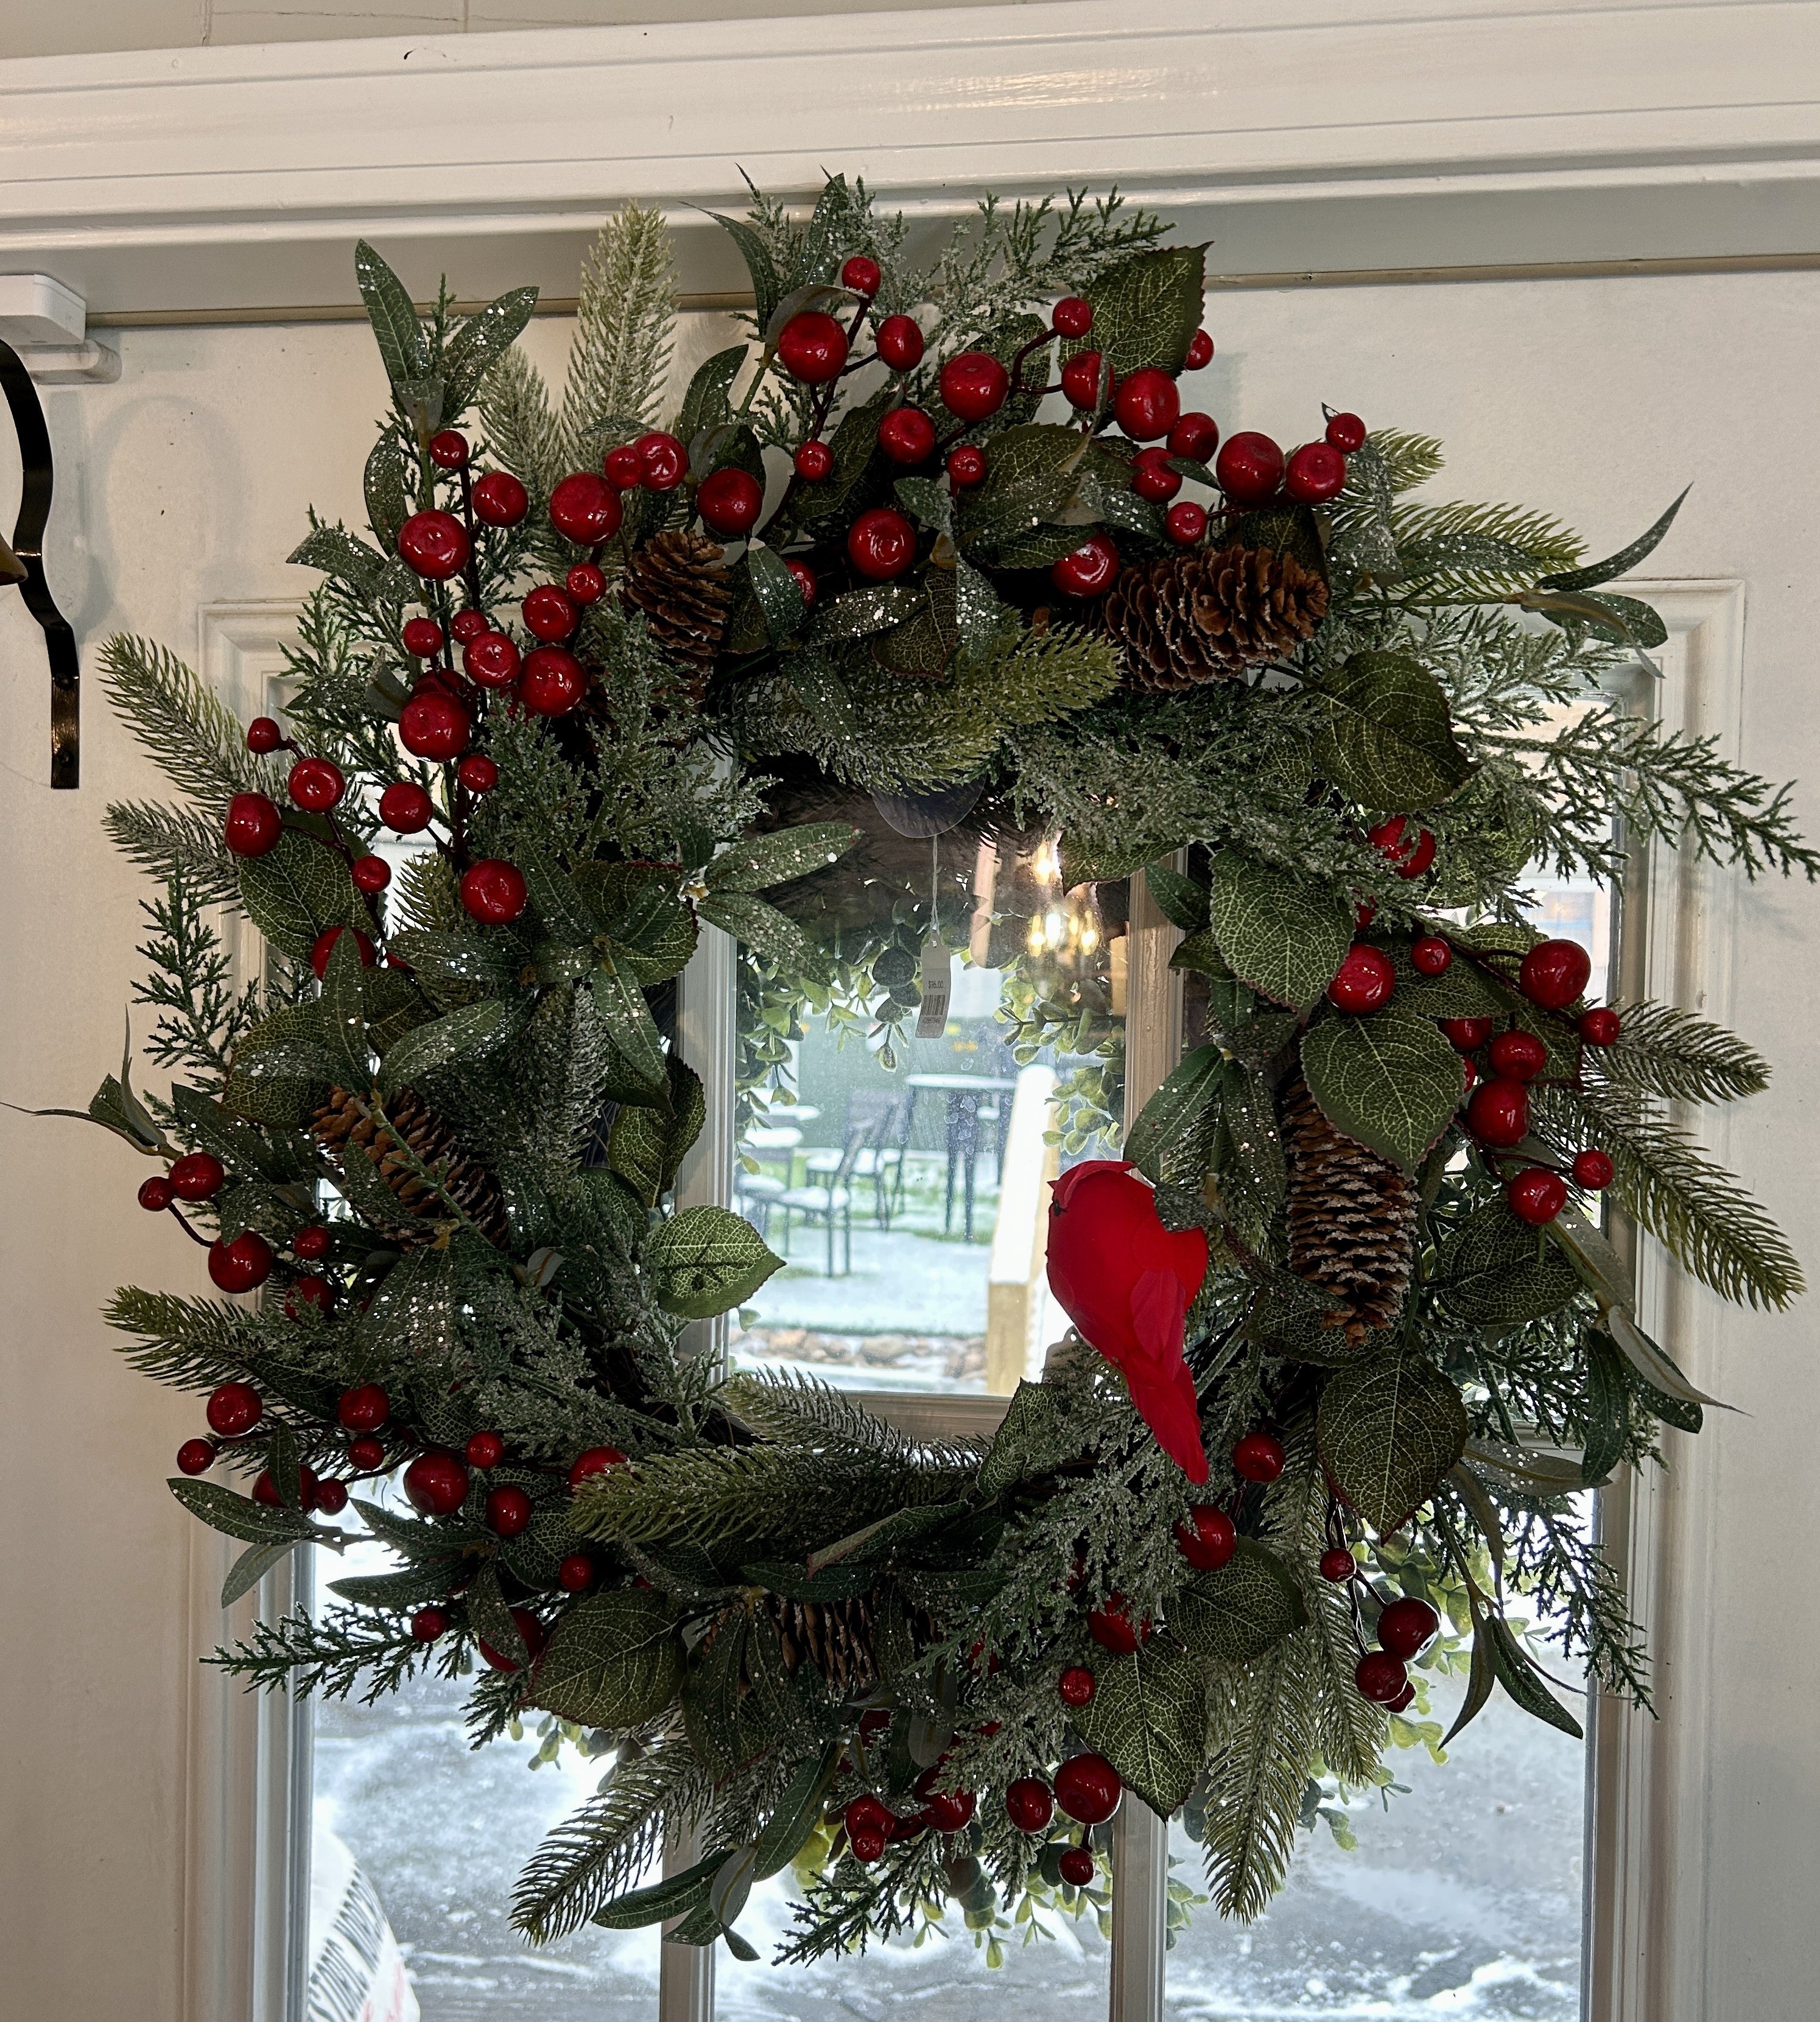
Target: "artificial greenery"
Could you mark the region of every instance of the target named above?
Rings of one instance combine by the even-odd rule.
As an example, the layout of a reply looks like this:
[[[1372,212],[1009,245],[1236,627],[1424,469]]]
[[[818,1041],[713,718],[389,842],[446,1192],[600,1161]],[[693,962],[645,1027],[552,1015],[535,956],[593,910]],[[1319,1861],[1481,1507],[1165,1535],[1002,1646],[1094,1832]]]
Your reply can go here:
[[[1183,538],[1132,487],[1137,446],[1116,425],[1114,386],[1183,370],[1201,313],[1201,255],[1122,204],[987,203],[926,271],[913,268],[902,223],[836,177],[808,216],[764,196],[727,223],[752,274],[747,335],[669,403],[674,339],[667,235],[630,208],[608,227],[585,274],[565,387],[554,396],[515,348],[530,291],[421,316],[371,248],[356,268],[393,392],[366,475],[369,528],[312,522],[294,558],[320,574],[291,655],[292,749],[328,758],[349,783],[332,810],[287,807],[275,845],[232,855],[221,824],[236,795],[285,801],[287,760],[260,755],[195,676],[160,648],[119,639],[105,656],[108,692],[185,803],[109,811],[113,838],[165,886],[149,910],[149,1058],[174,1076],[167,1097],[110,1076],[89,1112],[159,1164],[205,1152],[221,1184],[174,1210],[219,1260],[237,1239],[264,1250],[265,1296],[121,1292],[110,1315],[147,1374],[199,1393],[258,1392],[251,1428],[180,1499],[246,1547],[227,1591],[244,1590],[300,1542],[337,1549],[345,1486],[398,1570],[331,1581],[320,1615],[263,1624],[217,1660],[254,1684],[371,1697],[432,1668],[475,1677],[476,1740],[524,1730],[612,1756],[601,1794],[555,1833],[525,1871],[521,1926],[545,1940],[590,1918],[746,1954],[737,1924],[755,1879],[792,1867],[803,1901],[787,1956],[808,1958],[914,1929],[951,1904],[994,1958],[1045,1912],[1106,1913],[1105,1824],[1014,1827],[1002,1797],[1084,1749],[1124,1779],[1128,1801],[1182,1811],[1222,1912],[1255,1915],[1282,1881],[1298,1829],[1382,1784],[1391,1742],[1440,1750],[1425,1681],[1410,1717],[1365,1699],[1354,1682],[1383,1608],[1430,1600],[1445,1625],[1428,1674],[1469,1681],[1458,1731],[1495,1686],[1559,1727],[1533,1648],[1540,1623],[1595,1685],[1646,1702],[1646,1662],[1613,1573],[1571,1499],[1623,1468],[1655,1464],[1661,1424],[1697,1430],[1705,1400],[1635,1320],[1628,1275],[1584,1194],[1541,1227],[1507,1204],[1513,1167],[1555,1168],[1589,1145],[1611,1159],[1612,1202],[1728,1298],[1782,1308],[1800,1290],[1786,1245],[1702,1152],[1690,1106],[1749,1096],[1765,1065],[1741,1042],[1671,1006],[1621,1006],[1614,1044],[1522,981],[1526,865],[1608,880],[1654,841],[1742,868],[1810,875],[1786,793],[1661,728],[1611,678],[1665,635],[1648,606],[1610,589],[1668,530],[1589,564],[1574,535],[1525,509],[1435,502],[1440,447],[1375,429],[1348,455],[1343,485],[1241,509],[1197,457],[1164,462],[1212,520],[1186,546],[1292,557],[1318,622],[1172,693],[1130,678],[1109,606],[1058,588],[1051,570],[1102,538],[1124,567],[1168,569]],[[857,1400],[682,1352],[686,1325],[738,1305],[778,1261],[725,1210],[677,1206],[704,1100],[668,1013],[704,921],[747,943],[741,983],[743,1100],[759,1102],[808,1011],[872,1024],[882,1057],[918,1006],[917,952],[966,940],[981,844],[1007,871],[986,921],[1020,1059],[1060,1042],[1075,1060],[1056,1129],[1070,1157],[1116,1137],[1123,1034],[1105,982],[1024,947],[1036,903],[1011,871],[1040,847],[1121,931],[1140,880],[1180,935],[1194,1041],[1131,1132],[1127,1147],[1167,1229],[1204,1235],[1210,1266],[1187,1316],[1185,1349],[1211,1474],[1193,1485],[1135,1409],[1123,1375],[1076,1337],[1019,1389],[989,1442],[927,1443],[892,1431]],[[533,582],[597,568],[565,644],[586,671],[580,706],[547,716],[440,671],[407,646],[406,619],[481,611],[534,644],[504,614]],[[1541,1041],[1529,1136],[1501,1151],[1474,1135],[1451,1021],[1479,1017]],[[669,421],[681,481],[624,490],[616,528],[583,544],[549,516],[557,485]],[[693,556],[724,619],[707,679],[664,645],[653,553]],[[400,781],[429,797],[426,846],[381,903],[350,869],[383,830],[378,795]],[[702,484],[742,470],[766,486],[752,537],[700,550],[653,543],[687,533]],[[479,786],[400,745],[401,715],[426,685],[459,696]],[[879,425],[905,404],[940,416],[941,450],[978,449],[978,484],[905,469],[878,444]],[[779,360],[791,319],[832,312],[850,334],[850,369],[824,382],[794,378]],[[472,553],[451,577],[424,578],[396,557],[413,514],[447,511]],[[1347,1305],[1347,1232],[1309,1189],[1375,1214],[1389,1276]],[[847,537],[861,513],[900,513],[915,541],[889,580],[857,572]],[[985,352],[1013,376],[983,418],[948,416],[945,364]],[[427,1454],[458,1467],[447,1507],[411,1490],[415,1514],[375,1485]],[[1193,1506],[1236,1520],[1233,1555],[1193,1567],[1178,1542]],[[236,980],[211,910],[237,907],[261,930],[269,967]],[[1361,947],[1395,979],[1376,1008],[1342,1008],[1330,985]],[[513,866],[524,881],[510,917],[464,900],[477,863]],[[888,373],[866,347],[885,315],[914,316],[919,360]],[[514,474],[528,510],[476,522],[470,488],[485,470]],[[1055,400],[1051,374],[1091,345],[1106,364],[1084,403]],[[376,1449],[353,1453],[345,1398],[386,1393]],[[1434,839],[1431,867],[1367,835],[1385,816]],[[1228,1456],[1268,1426],[1281,1472],[1241,1478]],[[880,1799],[896,1820],[861,1845],[845,1808]],[[1093,334],[1054,335],[1058,297],[1085,297]],[[691,1835],[699,1861],[649,1880],[657,1849]],[[471,413],[466,469],[431,451]],[[804,441],[827,441],[828,474],[790,465]],[[1064,1879],[1071,1840],[1095,1860],[1091,1881]],[[1071,1706],[1057,1681],[1091,1670],[1090,1703]]]

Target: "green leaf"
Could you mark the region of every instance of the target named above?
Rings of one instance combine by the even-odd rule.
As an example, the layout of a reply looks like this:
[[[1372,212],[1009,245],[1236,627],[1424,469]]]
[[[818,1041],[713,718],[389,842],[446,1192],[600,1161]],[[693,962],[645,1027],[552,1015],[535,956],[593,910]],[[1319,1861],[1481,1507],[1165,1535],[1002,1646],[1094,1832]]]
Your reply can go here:
[[[369,243],[363,239],[356,243],[355,258],[356,282],[365,304],[384,367],[394,389],[422,378],[431,368],[428,341],[408,293],[391,267]]]
[[[379,1070],[378,1086],[389,1095],[457,1061],[484,1057],[508,1043],[524,1026],[527,1007],[506,998],[489,998],[461,1008],[416,1027],[391,1046]]]
[[[1197,1659],[1158,1636],[1134,1653],[1096,1662],[1097,1688],[1093,1699],[1075,1718],[1084,1739],[1109,1761],[1122,1778],[1159,1816],[1167,1819],[1186,1801],[1200,1777],[1205,1754],[1208,1722],[1206,1676]]]
[[[1204,312],[1204,247],[1173,246],[1136,255],[1109,268],[1089,284],[1084,292],[1095,311],[1091,334],[1069,345],[1069,352],[1090,348],[1099,350],[1120,378],[1141,367],[1155,367],[1172,374],[1180,372]]]
[[[1681,1403],[1725,1408],[1719,1401],[1690,1383],[1669,1356],[1636,1323],[1631,1314],[1614,1306],[1605,1316],[1611,1338],[1622,1356],[1651,1388]]]
[[[1209,890],[1163,861],[1145,866],[1144,876],[1150,896],[1165,917],[1185,933],[1191,935],[1209,926],[1211,920],[1211,895]]]
[[[782,557],[762,542],[749,542],[745,556],[745,564],[752,592],[759,608],[772,645],[780,645],[802,628],[809,609],[801,588]]]
[[[1425,976],[1416,970],[1409,960],[1408,944],[1400,943],[1390,950],[1396,970],[1394,1001],[1398,1010],[1437,1020],[1509,1015],[1518,1006],[1518,995],[1457,951],[1445,971],[1438,976]]]
[[[368,457],[364,475],[364,494],[371,527],[383,553],[395,553],[399,533],[409,510],[406,494],[404,465],[397,436],[389,431],[379,437]]]
[[[1209,1044],[1194,1049],[1171,1072],[1142,1109],[1128,1134],[1124,1153],[1153,1182],[1162,1177],[1163,1154],[1194,1133],[1219,1097],[1224,1081],[1224,1060],[1219,1048]]]
[[[748,348],[744,342],[725,349],[705,360],[693,374],[683,400],[675,433],[685,445],[692,445],[703,432],[722,425],[729,418],[729,388],[748,355]]]
[[[630,1588],[595,1596],[565,1610],[536,1670],[535,1702],[546,1710],[586,1726],[621,1730],[650,1719],[670,1705],[682,1680],[685,1654],[669,1601],[655,1591]]]
[[[616,1117],[608,1137],[608,1165],[632,1188],[648,1209],[673,1187],[680,1162],[705,1122],[705,1095],[699,1078],[673,1053],[665,1059],[669,1098],[663,1105],[623,1106]]]
[[[1391,1009],[1364,1016],[1336,1013],[1315,1022],[1303,1035],[1301,1049],[1303,1071],[1316,1104],[1336,1130],[1413,1170],[1452,1121],[1461,1100],[1464,1079],[1460,1057],[1434,1024]]]
[[[1495,1614],[1487,1616],[1490,1660],[1497,1680],[1515,1703],[1527,1713],[1580,1741],[1584,1738],[1581,1725],[1551,1694],[1537,1669],[1506,1622]]]
[[[799,825],[744,840],[718,855],[707,867],[703,881],[712,892],[751,893],[821,870],[852,849],[860,839],[860,832],[848,823],[832,822]]]
[[[767,328],[783,290],[766,242],[753,227],[740,220],[710,213],[733,239],[744,261],[754,288],[755,320],[761,331]]]
[[[287,827],[272,850],[262,856],[241,859],[238,867],[242,905],[257,928],[274,946],[299,962],[307,960],[317,938],[331,925],[351,925],[364,930],[371,924],[342,860],[326,845]]]
[[[792,973],[799,973],[810,965],[814,957],[807,936],[793,919],[765,900],[741,892],[718,892],[698,903],[700,916]]]
[[[1548,1239],[1559,1245],[1602,1305],[1628,1309],[1632,1296],[1630,1271],[1603,1234],[1576,1208],[1569,1206],[1548,1227]]]
[[[1472,767],[1454,738],[1445,694],[1437,679],[1410,655],[1367,651],[1353,655],[1323,686],[1330,707],[1314,743],[1316,763],[1333,784],[1368,809],[1405,812],[1422,809],[1447,797],[1464,782]]]
[[[333,943],[324,970],[319,1009],[320,1027],[328,1048],[337,1060],[335,1079],[345,1086],[358,1089],[368,1085],[371,1065],[364,1016],[364,973],[359,945],[352,931],[343,931]]]
[[[703,1206],[683,1210],[654,1231],[645,1247],[644,1262],[653,1280],[658,1304],[666,1311],[690,1319],[709,1319],[747,1300],[783,1265],[748,1222],[725,1209]]]
[[[1526,591],[1515,600],[1521,609],[1537,612],[1571,634],[1580,629],[1607,643],[1640,648],[1658,646],[1666,641],[1668,630],[1657,613],[1645,602],[1609,593],[1573,592],[1536,588]]]
[[[656,1093],[666,1087],[665,1058],[657,1028],[636,976],[625,958],[603,954],[593,974],[591,987],[595,1005],[601,1015],[616,1052],[636,1086]]]
[[[915,1541],[944,1527],[965,1513],[969,1506],[964,1501],[915,1506],[899,1510],[868,1524],[828,1546],[809,1553],[804,1564],[812,1580],[825,1570],[850,1563],[870,1566],[889,1555],[900,1544]]]
[[[224,1611],[253,1588],[296,1549],[295,1540],[262,1544],[250,1544],[236,1559],[224,1582],[220,1603]]]
[[[1471,1324],[1500,1330],[1547,1316],[1563,1307],[1582,1290],[1580,1276],[1561,1249],[1515,1217],[1500,1200],[1475,1211],[1445,1240],[1437,1257],[1431,1283],[1449,1313]]]
[[[184,1506],[217,1531],[244,1542],[258,1544],[291,1544],[316,1535],[309,1519],[300,1513],[255,1502],[220,1484],[184,1478],[171,1478],[168,1484],[174,1496]]]
[[[1468,1431],[1465,1409],[1457,1389],[1413,1345],[1406,1342],[1365,1363],[1339,1369],[1325,1382],[1317,1412],[1317,1435],[1321,1458],[1337,1489],[1381,1536],[1394,1529],[1428,1497],[1462,1456]]]
[[[1213,860],[1210,913],[1212,931],[1224,958],[1238,979],[1274,1002],[1305,1011],[1318,998],[1339,967],[1352,943],[1350,912],[1337,896],[1310,885],[1304,878],[1224,850]]]
[[[828,477],[813,484],[794,483],[788,496],[788,508],[792,524],[806,527],[824,518],[846,513],[850,498],[877,456],[877,426],[884,413],[900,401],[894,380],[889,381],[862,406],[848,409],[829,440],[834,466]]]
[[[513,1669],[521,1670],[528,1661],[529,1654],[523,1637],[506,1601],[497,1560],[484,1562],[468,1586],[465,1597],[470,1626],[477,1637],[510,1661]]]
[[[712,1853],[687,1870],[620,1896],[594,1912],[590,1921],[608,1929],[634,1929],[683,1915],[706,1902],[710,1884],[726,1856],[724,1849]]]
[[[1080,1457],[1092,1435],[1092,1428],[1069,1412],[1061,1394],[1054,1386],[1020,1380],[978,1471],[978,1485],[981,1495],[994,1498],[1021,1482]]]
[[[1582,1462],[1584,1479],[1588,1484],[1607,1480],[1622,1460],[1629,1429],[1628,1389],[1623,1360],[1611,1338],[1596,1330],[1589,1330],[1584,1341],[1587,1381],[1583,1414],[1588,1428]]]
[[[334,1079],[336,1059],[323,1039],[320,1006],[314,1002],[280,1009],[247,1033],[233,1049],[232,1070],[221,1093],[222,1107],[236,1115],[280,1130],[303,1128],[323,1100]]]
[[[1540,588],[1569,592],[1588,589],[1623,575],[1648,556],[1665,535],[1676,517],[1690,486],[1675,499],[1661,517],[1638,539],[1606,560],[1540,578]]]
[[[475,399],[483,378],[527,327],[537,301],[539,290],[535,287],[522,287],[503,294],[464,322],[447,348],[444,360],[444,397],[442,420],[453,425]]]
[[[817,1823],[823,1795],[832,1779],[842,1754],[842,1743],[837,1739],[827,1746],[819,1758],[813,1756],[806,1760],[777,1805],[755,1848],[754,1880],[763,1880],[779,1872],[791,1862]]]
[[[1274,1553],[1249,1538],[1241,1537],[1233,1558],[1217,1570],[1200,1573],[1180,1590],[1169,1605],[1168,1627],[1195,1656],[1208,1661],[1242,1662],[1254,1659],[1308,1620],[1302,1595],[1292,1575]]]
[[[1475,1598],[1471,1602],[1475,1630],[1467,1689],[1458,1714],[1442,1740],[1445,1747],[1478,1715],[1489,1699],[1497,1676],[1493,1653],[1489,1616]]]
[[[817,608],[807,632],[810,641],[827,644],[856,640],[872,635],[905,621],[914,612],[923,594],[919,581],[875,585],[849,592]]]

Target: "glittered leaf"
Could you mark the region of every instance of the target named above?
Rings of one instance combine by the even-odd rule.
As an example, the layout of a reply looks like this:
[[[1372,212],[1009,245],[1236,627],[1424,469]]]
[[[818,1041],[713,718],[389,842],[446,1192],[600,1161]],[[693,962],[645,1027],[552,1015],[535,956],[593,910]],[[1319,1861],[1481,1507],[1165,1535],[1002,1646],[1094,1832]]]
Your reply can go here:
[[[1162,1817],[1168,1818],[1185,1801],[1201,1775],[1204,1757],[1208,1721],[1206,1673],[1197,1659],[1159,1635],[1135,1653],[1096,1662],[1097,1690],[1089,1705],[1075,1717],[1084,1739],[1109,1761],[1124,1782]]]
[[[744,561],[751,586],[772,644],[780,644],[802,628],[808,616],[809,607],[800,587],[781,557],[763,542],[748,543]]]
[[[571,1606],[565,1611],[535,1672],[535,1703],[561,1717],[590,1727],[623,1729],[651,1718],[668,1706],[682,1679],[685,1653],[670,1602],[656,1591],[634,1588],[603,1593]]]
[[[1146,1104],[1131,1130],[1124,1154],[1153,1181],[1160,1177],[1164,1154],[1201,1128],[1209,1110],[1218,1101],[1222,1084],[1222,1057],[1218,1047],[1210,1045],[1197,1048],[1186,1056]]]
[[[1194,1655],[1212,1662],[1250,1662],[1307,1621],[1307,1610],[1295,1580],[1275,1554],[1250,1539],[1240,1538],[1233,1558],[1220,1569],[1198,1573],[1170,1603],[1168,1626]]]
[[[1456,1388],[1412,1344],[1404,1343],[1365,1363],[1341,1368],[1328,1378],[1321,1397],[1317,1429],[1321,1458],[1338,1491],[1379,1534],[1390,1532],[1428,1497],[1461,1457],[1468,1431],[1465,1409]]]
[[[795,971],[807,966],[814,958],[806,936],[794,920],[766,901],[743,892],[727,891],[712,893],[698,903],[700,916],[769,958]]]
[[[1666,535],[1687,494],[1685,488],[1661,516],[1642,536],[1618,553],[1599,561],[1541,578],[1540,588],[1568,592],[1588,589],[1623,575],[1648,556]]]
[[[396,436],[389,433],[380,436],[368,458],[364,476],[364,491],[371,526],[384,554],[395,553],[399,532],[408,513],[403,457]]]
[[[1435,1290],[1449,1314],[1471,1324],[1496,1328],[1510,1327],[1557,1312],[1581,1291],[1581,1277],[1559,1247],[1518,1220],[1500,1200],[1474,1212],[1449,1235],[1438,1254],[1431,1279]]]
[[[260,1503],[217,1484],[182,1478],[171,1478],[167,1484],[178,1502],[215,1530],[242,1541],[258,1544],[291,1543],[312,1536],[314,1528],[302,1513]]]
[[[510,1042],[523,1027],[525,1008],[504,998],[486,998],[416,1027],[389,1049],[378,1073],[378,1086],[388,1095],[456,1061],[484,1057]]]
[[[1091,334],[1069,345],[1069,352],[1090,348],[1099,351],[1120,378],[1141,367],[1155,367],[1172,374],[1181,371],[1204,311],[1204,248],[1198,246],[1174,246],[1136,255],[1109,268],[1084,290],[1095,312]]]
[[[511,290],[466,320],[449,343],[444,357],[444,421],[452,424],[473,402],[484,377],[525,328],[535,308],[539,291],[533,286]]]
[[[1211,901],[1212,929],[1221,953],[1237,978],[1274,1002],[1303,1011],[1317,998],[1339,968],[1351,944],[1352,924],[1348,910],[1337,896],[1312,886],[1305,879],[1226,850],[1214,859]]]
[[[355,258],[356,282],[365,304],[384,367],[394,388],[422,378],[430,369],[428,341],[407,290],[390,266],[371,245],[364,239],[356,243]]]
[[[725,1209],[701,1205],[685,1209],[660,1225],[646,1243],[644,1261],[654,1283],[658,1303],[666,1311],[692,1319],[709,1319],[747,1300],[783,1264],[747,1221]]]
[[[1434,1023],[1402,1014],[1393,1007],[1365,1016],[1338,1014],[1320,1019],[1303,1035],[1301,1064],[1310,1093],[1328,1121],[1343,1134],[1413,1170],[1454,1118],[1464,1091],[1460,1058]]]
[[[342,860],[323,844],[287,828],[270,852],[239,861],[241,902],[254,924],[270,943],[299,962],[308,958],[317,938],[331,925],[370,926],[370,921]]]
[[[1524,1711],[1579,1740],[1584,1739],[1582,1727],[1551,1694],[1537,1670],[1507,1623],[1493,1614],[1486,1618],[1490,1659],[1498,1683]]]
[[[1445,695],[1435,677],[1409,655],[1369,651],[1355,654],[1323,686],[1329,708],[1316,740],[1316,763],[1339,790],[1369,809],[1404,812],[1423,808],[1445,798],[1463,783],[1472,768],[1454,738]]]

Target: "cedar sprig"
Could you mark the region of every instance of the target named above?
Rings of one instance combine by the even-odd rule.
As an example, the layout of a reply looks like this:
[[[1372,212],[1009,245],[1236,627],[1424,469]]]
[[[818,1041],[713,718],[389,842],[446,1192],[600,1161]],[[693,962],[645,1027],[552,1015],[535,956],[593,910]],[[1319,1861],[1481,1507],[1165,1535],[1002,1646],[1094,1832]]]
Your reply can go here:
[[[154,931],[137,951],[152,965],[152,975],[134,985],[134,1002],[154,1007],[159,1013],[144,1049],[159,1066],[197,1073],[213,1094],[226,1079],[234,1043],[265,1012],[264,994],[258,983],[236,990],[232,965],[196,897],[177,874],[170,879],[163,898],[141,903]]]
[[[325,1699],[348,1698],[364,1678],[360,1703],[371,1706],[420,1671],[432,1668],[445,1678],[456,1676],[463,1655],[460,1644],[451,1639],[433,1648],[412,1638],[407,1620],[390,1620],[369,1610],[336,1607],[318,1616],[297,1611],[275,1622],[254,1622],[248,1637],[202,1659],[264,1690],[284,1689],[294,1697],[314,1694]]]

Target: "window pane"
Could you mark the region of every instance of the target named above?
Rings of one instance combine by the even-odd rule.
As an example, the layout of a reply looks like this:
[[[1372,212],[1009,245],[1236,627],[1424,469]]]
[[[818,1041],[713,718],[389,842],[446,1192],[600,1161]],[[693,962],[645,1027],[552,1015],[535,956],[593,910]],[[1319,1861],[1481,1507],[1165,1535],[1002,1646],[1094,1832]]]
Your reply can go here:
[[[1127,886],[1087,885],[1065,894],[1054,844],[1040,834],[985,840],[966,824],[935,837],[904,836],[869,811],[867,841],[806,889],[794,907],[817,944],[823,974],[808,1000],[743,952],[740,991],[740,1142],[735,1199],[786,1261],[738,1317],[730,1351],[736,1363],[794,1367],[865,1389],[1004,1392],[1040,1363],[1043,1345],[1042,1246],[1049,1181],[1064,1163],[1113,1148],[1121,1112]],[[943,976],[949,994],[945,1020],[919,1015]],[[928,952],[932,891],[937,894],[941,947]]]

